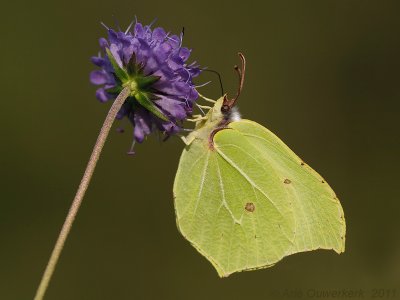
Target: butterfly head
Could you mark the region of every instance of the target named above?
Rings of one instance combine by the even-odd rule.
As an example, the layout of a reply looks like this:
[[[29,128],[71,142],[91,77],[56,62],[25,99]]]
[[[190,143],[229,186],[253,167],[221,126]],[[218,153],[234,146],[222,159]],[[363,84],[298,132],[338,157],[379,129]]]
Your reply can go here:
[[[218,125],[226,124],[227,122],[236,121],[240,120],[240,115],[238,110],[236,106],[235,107],[236,102],[240,95],[243,88],[245,74],[246,62],[245,58],[243,54],[239,52],[238,54],[241,60],[241,67],[235,66],[234,68],[238,75],[239,80],[238,89],[235,98],[229,98],[227,94],[226,94],[218,99],[211,110],[208,113],[207,119],[208,119],[210,123],[218,123]]]
[[[235,65],[235,69],[238,75],[239,79],[239,84],[237,93],[234,98],[230,99],[227,94],[221,97],[216,101],[214,105],[208,112],[206,116],[194,120],[196,124],[194,131],[187,136],[185,143],[190,143],[195,139],[200,139],[204,140],[208,142],[210,135],[214,132],[216,128],[223,128],[229,123],[233,121],[237,121],[241,119],[237,107],[235,107],[235,104],[242,91],[244,81],[245,71],[246,62],[243,54],[239,52],[238,54],[241,60],[241,68]],[[207,100],[207,98],[203,98]],[[209,100],[214,101],[210,99]]]

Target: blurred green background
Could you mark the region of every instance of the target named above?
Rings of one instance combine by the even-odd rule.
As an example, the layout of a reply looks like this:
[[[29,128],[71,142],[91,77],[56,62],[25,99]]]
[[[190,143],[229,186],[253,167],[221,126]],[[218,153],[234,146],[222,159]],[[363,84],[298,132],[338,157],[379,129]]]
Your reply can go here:
[[[400,148],[398,128],[400,85],[400,1],[192,1],[33,1],[24,0],[3,2],[1,22],[1,74],[2,102],[0,162],[1,166],[0,235],[0,299],[32,299],[109,105],[98,103],[88,79],[92,66],[88,58],[98,52],[98,38],[106,34],[100,20],[113,27],[115,17],[124,28],[137,16],[140,21],[147,23],[158,17],[156,24],[174,32],[185,26],[184,45],[194,48],[191,59],[221,72],[226,90],[234,94],[237,82],[232,66],[238,62],[237,51],[243,51],[247,58],[247,79],[238,105],[244,117],[257,121],[275,132],[301,157],[324,176],[337,193],[344,208],[347,224],[346,252],[339,256],[332,251],[318,251],[290,256],[270,269],[235,274],[225,279],[219,279],[212,266],[185,241],[176,228],[172,196],[172,185],[183,143],[175,137],[162,144],[155,135],[136,147],[137,156],[126,156],[131,142],[131,128],[128,122],[121,122],[127,133],[112,132],[45,299],[250,299],[311,298],[310,290],[364,290],[366,299],[372,296],[373,289],[398,289],[394,298],[400,298],[399,179],[398,155]],[[196,82],[214,81],[201,92],[213,98],[220,96],[218,82],[212,74],[204,74]]]

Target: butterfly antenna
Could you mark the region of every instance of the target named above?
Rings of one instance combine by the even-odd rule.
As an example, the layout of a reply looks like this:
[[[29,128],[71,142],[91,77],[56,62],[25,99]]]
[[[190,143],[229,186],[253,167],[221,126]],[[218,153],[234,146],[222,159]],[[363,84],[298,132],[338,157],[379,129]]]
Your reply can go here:
[[[232,104],[234,105],[236,101],[239,97],[242,91],[244,83],[245,73],[246,65],[246,61],[244,56],[240,51],[238,54],[241,60],[241,68],[239,68],[236,64],[234,67],[235,71],[237,72],[239,81],[238,89],[236,97],[233,99],[234,103]]]
[[[221,110],[225,111],[229,111],[235,104],[241,93],[243,88],[245,75],[246,67],[246,60],[244,56],[241,52],[237,53],[241,60],[241,65],[240,69],[239,66],[235,65],[234,68],[238,75],[239,80],[238,89],[236,96],[232,99],[228,99],[226,95],[225,94],[224,103]]]
[[[220,85],[221,93],[222,97],[224,94],[224,89],[223,87],[222,78],[219,72],[215,71],[215,70],[203,68],[203,69],[200,70],[204,71],[211,72],[217,75],[218,76]]]

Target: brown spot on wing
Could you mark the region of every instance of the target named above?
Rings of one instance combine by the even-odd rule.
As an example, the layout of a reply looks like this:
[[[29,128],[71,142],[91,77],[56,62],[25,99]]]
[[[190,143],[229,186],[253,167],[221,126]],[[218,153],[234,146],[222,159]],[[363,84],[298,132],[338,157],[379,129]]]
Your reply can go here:
[[[254,212],[255,208],[255,207],[254,203],[250,202],[248,202],[247,204],[246,202],[245,209],[246,211],[250,212]]]

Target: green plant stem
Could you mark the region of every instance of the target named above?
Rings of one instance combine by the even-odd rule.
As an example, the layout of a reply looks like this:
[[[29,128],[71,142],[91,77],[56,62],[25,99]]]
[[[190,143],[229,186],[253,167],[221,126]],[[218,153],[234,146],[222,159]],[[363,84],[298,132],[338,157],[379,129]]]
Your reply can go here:
[[[55,245],[52,252],[39,286],[36,293],[34,300],[42,300],[48,287],[50,281],[53,274],[66,240],[70,231],[85,194],[91,179],[100,155],[110,130],[118,112],[130,93],[129,87],[125,87],[114,101],[106,117],[97,139],[85,171],[74,199],[68,213]]]

